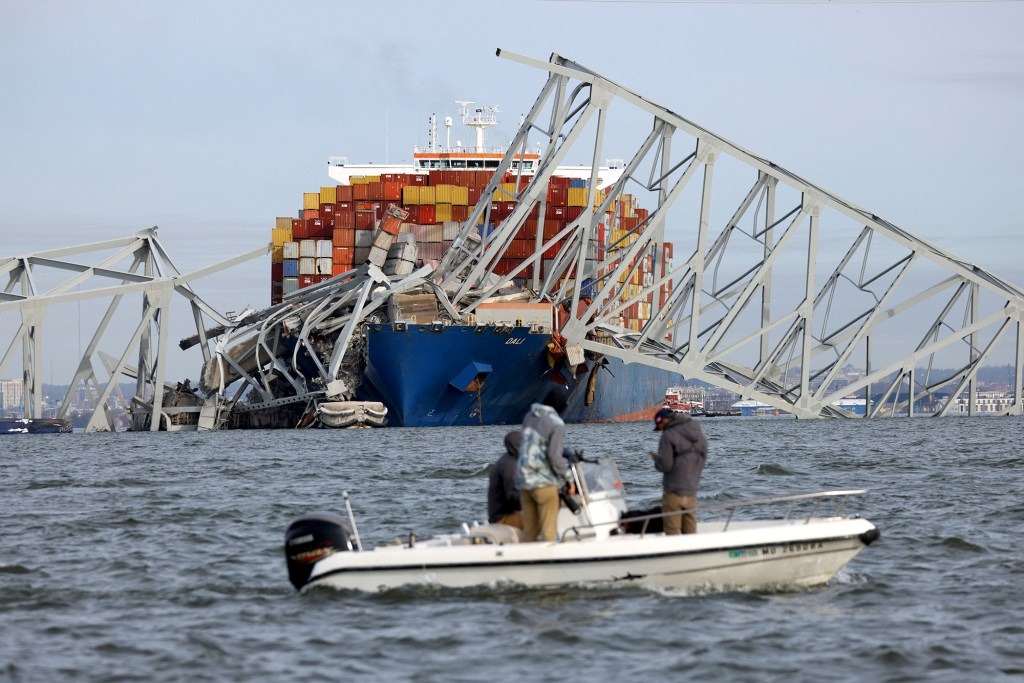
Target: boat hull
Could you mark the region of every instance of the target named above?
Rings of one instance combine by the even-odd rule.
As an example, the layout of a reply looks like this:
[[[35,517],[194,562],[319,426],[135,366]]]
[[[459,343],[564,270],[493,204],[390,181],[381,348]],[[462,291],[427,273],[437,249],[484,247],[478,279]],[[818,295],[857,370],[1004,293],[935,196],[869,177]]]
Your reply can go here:
[[[424,584],[452,588],[509,583],[543,588],[579,584],[633,584],[645,587],[678,589],[757,590],[818,586],[826,583],[877,536],[877,529],[868,521],[851,517],[802,522],[757,523],[745,529],[734,521],[729,531],[716,531],[712,525],[702,525],[698,534],[679,536],[654,535],[638,536],[622,535],[598,541],[573,541],[495,545],[439,546],[387,546],[366,552],[340,552],[319,561],[311,575],[309,585],[376,592],[410,584]]]
[[[590,356],[584,364],[571,368],[550,362],[547,350],[550,334],[539,333],[529,327],[447,325],[385,324],[367,326],[367,368],[359,393],[361,399],[382,401],[388,408],[389,425],[410,427],[431,426],[520,424],[530,404],[541,400],[553,385],[563,385],[568,393],[568,406],[562,417],[568,422],[630,421],[648,419],[662,406],[665,385],[679,380],[679,374],[639,364],[626,364],[616,358]]]

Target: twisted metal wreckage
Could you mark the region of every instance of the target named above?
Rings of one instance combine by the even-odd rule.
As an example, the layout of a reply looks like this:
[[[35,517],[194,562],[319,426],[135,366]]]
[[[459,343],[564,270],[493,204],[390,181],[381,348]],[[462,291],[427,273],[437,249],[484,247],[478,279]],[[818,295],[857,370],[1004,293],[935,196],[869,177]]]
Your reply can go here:
[[[0,300],[0,311],[20,309],[23,322],[0,364],[1,374],[19,340],[23,343],[28,417],[40,415],[38,325],[47,303],[72,296],[66,291],[91,275],[122,280],[121,285],[94,291],[118,299],[127,291],[144,292],[143,319],[120,359],[104,358],[111,380],[99,393],[102,403],[116,388],[115,378],[130,373],[139,382],[132,404],[136,429],[293,426],[384,420],[382,405],[350,403],[363,375],[363,325],[407,325],[409,302],[430,293],[437,301],[431,325],[467,324],[482,302],[500,300],[563,303],[568,315],[560,331],[571,354],[592,352],[675,371],[803,418],[853,416],[836,405],[839,398],[864,393],[868,416],[909,415],[923,398],[966,395],[974,415],[977,371],[997,350],[1009,346],[1012,361],[1011,400],[1000,413],[1021,415],[1024,292],[1011,284],[806,181],[573,62],[554,54],[546,63],[501,51],[498,55],[549,73],[545,84],[486,189],[443,260],[402,276],[385,270],[389,241],[377,240],[368,263],[287,296],[281,304],[227,318],[206,306],[190,288],[197,274],[181,275],[171,265],[157,266],[154,255],[169,263],[152,230],[127,239],[136,265],[118,272],[55,262],[69,250],[4,261],[0,270],[11,278]],[[570,151],[589,153],[596,177],[613,102],[652,117],[654,122],[613,186],[599,192],[591,181],[586,211],[549,240],[538,232],[535,254],[506,275],[494,272],[517,230],[536,208],[544,215],[547,182]],[[180,343],[182,350],[198,345],[205,356],[198,394],[188,385],[169,386],[147,401],[146,386],[165,386],[161,358],[166,350],[166,306],[172,292],[187,297],[192,306],[198,333]],[[594,263],[587,248],[603,214],[629,191],[644,192],[657,203],[645,221]],[[535,134],[546,144],[534,177],[523,179],[514,212],[504,221],[491,221],[490,196]],[[41,296],[31,288],[31,268],[47,265],[75,269],[79,274],[62,287]],[[651,300],[657,313],[639,330],[624,328],[619,315],[629,304]],[[654,259],[654,279],[626,292],[641,257]],[[98,384],[91,363],[99,330],[73,379]],[[668,263],[661,248],[669,225],[681,263]],[[512,282],[554,247],[557,253],[521,285]],[[268,252],[263,249],[204,270],[201,275]],[[138,370],[125,366],[131,345],[140,344]],[[866,370],[852,381],[843,372],[856,359]],[[571,284],[586,278],[594,283],[588,297]],[[99,410],[88,428],[110,428]],[[954,403],[947,399],[934,414],[949,415]],[[383,220],[401,220],[401,209],[391,208]],[[868,392],[882,383],[882,400],[874,401]],[[595,133],[591,147],[582,142],[587,131]],[[494,225],[482,237],[477,225]],[[217,325],[206,330],[203,313]]]

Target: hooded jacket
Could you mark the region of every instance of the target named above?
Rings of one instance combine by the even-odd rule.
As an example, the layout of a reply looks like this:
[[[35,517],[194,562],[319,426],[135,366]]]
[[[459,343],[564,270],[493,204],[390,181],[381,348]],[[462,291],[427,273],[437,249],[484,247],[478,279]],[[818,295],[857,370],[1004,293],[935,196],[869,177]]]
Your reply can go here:
[[[489,476],[488,497],[488,521],[493,524],[506,515],[518,511],[521,507],[517,485],[517,476],[519,448],[521,441],[521,432],[517,430],[507,433],[504,439],[505,453],[501,455],[494,465]]]
[[[663,490],[683,496],[697,496],[701,475],[707,458],[708,446],[706,438],[698,421],[692,419],[690,415],[683,413],[671,418],[665,423],[654,462],[657,470],[663,473]]]
[[[540,403],[533,403],[530,408],[522,424],[522,440],[519,451],[517,482],[520,491],[532,490],[548,486],[559,486],[568,479],[568,464],[563,455],[564,429],[565,423],[554,408]]]

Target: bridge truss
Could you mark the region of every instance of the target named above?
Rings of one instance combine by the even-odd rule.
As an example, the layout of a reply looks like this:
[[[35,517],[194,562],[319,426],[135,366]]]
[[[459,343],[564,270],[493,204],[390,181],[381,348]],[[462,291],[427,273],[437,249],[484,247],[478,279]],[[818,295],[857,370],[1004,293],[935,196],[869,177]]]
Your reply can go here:
[[[1023,294],[1017,287],[587,69],[555,54],[548,63],[498,50],[499,55],[549,74],[484,197],[496,191],[513,158],[539,140],[544,154],[533,181],[521,183],[514,214],[497,224],[478,247],[467,242],[477,223],[492,224],[489,201],[480,201],[436,273],[457,309],[470,314],[476,302],[532,269],[537,300],[571,300],[570,319],[561,332],[571,343],[596,352],[675,371],[805,418],[853,415],[837,402],[849,396],[864,396],[867,416],[912,415],[916,405],[929,404],[937,416],[954,411],[953,397],[968,395],[969,413],[975,413],[978,368],[995,357],[1011,359],[1010,402],[998,412],[1020,415],[1024,348],[1021,325]],[[545,239],[538,229],[535,254],[510,273],[499,275],[495,266],[532,210],[544,216],[548,181],[559,164],[584,157],[597,168],[616,120],[635,134],[635,150],[617,183],[599,189],[596,170],[591,178],[588,208],[553,238]],[[593,245],[604,215],[632,195],[654,210],[633,230],[599,253]],[[640,329],[628,329],[619,318],[628,306],[649,301],[655,312]],[[638,265],[648,258],[654,275],[638,281]],[[670,237],[677,259],[662,245]]]
[[[185,298],[190,306],[206,361],[212,357],[204,318],[226,327],[234,324],[198,297],[190,285],[194,280],[269,252],[266,246],[243,255],[184,275],[176,268],[158,238],[156,227],[123,238],[53,250],[0,260],[0,277],[8,278],[0,297],[0,323],[12,333],[0,359],[0,377],[20,351],[24,391],[24,418],[43,418],[43,393],[45,328],[61,323],[56,318],[68,316],[63,304],[109,300],[69,382],[71,388],[55,415],[65,419],[73,406],[76,389],[84,383],[96,406],[85,431],[114,430],[106,405],[109,397],[118,396],[123,403],[161,417],[148,420],[148,429],[155,431],[168,423],[164,401],[167,348],[170,310],[175,295]],[[126,297],[141,304],[141,317],[129,316],[135,326],[126,342],[117,321],[118,310]],[[127,400],[117,383],[125,377],[136,380],[135,396]],[[49,353],[68,353],[66,338],[60,350]]]

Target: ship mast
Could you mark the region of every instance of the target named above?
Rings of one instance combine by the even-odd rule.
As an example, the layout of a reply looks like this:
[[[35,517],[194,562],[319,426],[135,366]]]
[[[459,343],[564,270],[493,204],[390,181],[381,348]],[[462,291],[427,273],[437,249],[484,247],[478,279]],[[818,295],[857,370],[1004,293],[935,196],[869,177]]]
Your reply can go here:
[[[482,152],[486,151],[484,141],[484,133],[485,129],[498,124],[496,114],[499,110],[497,105],[485,105],[476,109],[472,116],[468,111],[468,105],[473,104],[473,101],[454,101],[461,106],[459,112],[465,126],[475,129],[476,135],[476,145],[474,151],[478,152]]]

